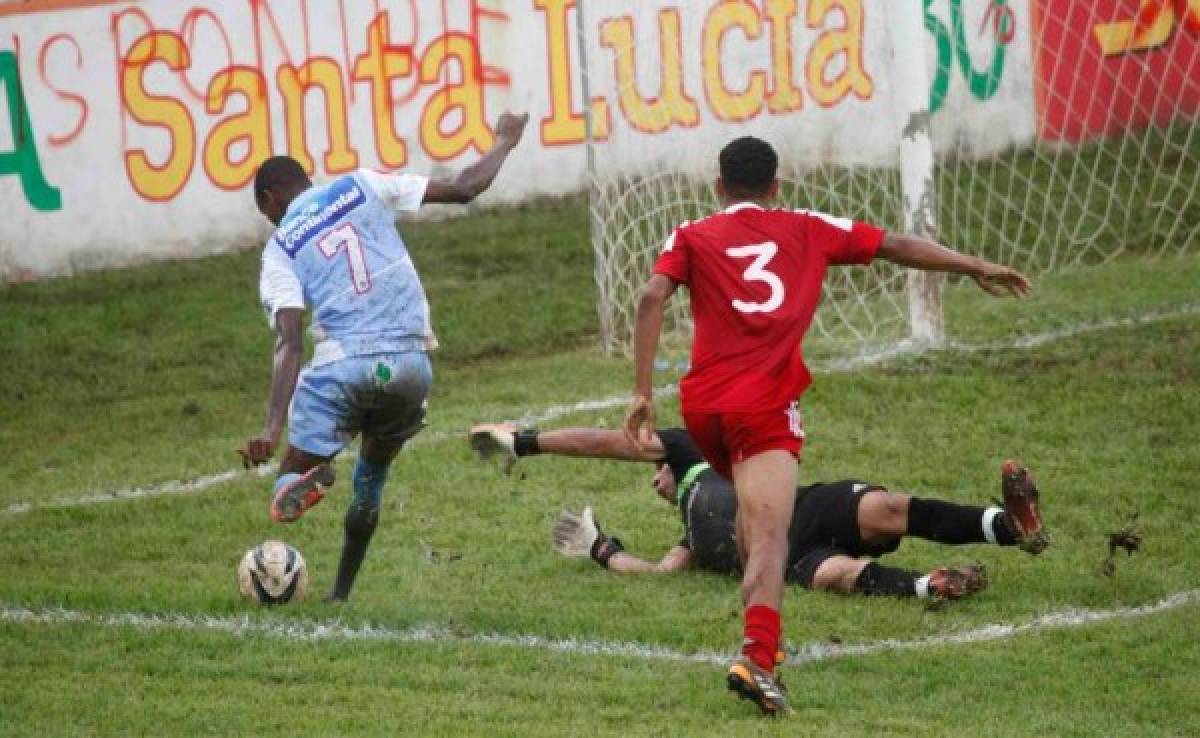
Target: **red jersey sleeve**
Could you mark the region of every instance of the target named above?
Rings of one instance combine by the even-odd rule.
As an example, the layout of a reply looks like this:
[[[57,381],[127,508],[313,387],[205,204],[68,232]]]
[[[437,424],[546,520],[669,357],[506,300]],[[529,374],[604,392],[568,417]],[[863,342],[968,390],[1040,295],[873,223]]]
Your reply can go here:
[[[681,284],[687,284],[690,272],[689,265],[689,259],[690,255],[686,237],[681,226],[674,231],[667,239],[653,269],[654,273],[662,274]]]
[[[885,231],[867,223],[832,216],[814,211],[808,211],[807,217],[810,242],[818,245],[825,254],[827,262],[834,265],[867,264],[874,259],[885,235]]]

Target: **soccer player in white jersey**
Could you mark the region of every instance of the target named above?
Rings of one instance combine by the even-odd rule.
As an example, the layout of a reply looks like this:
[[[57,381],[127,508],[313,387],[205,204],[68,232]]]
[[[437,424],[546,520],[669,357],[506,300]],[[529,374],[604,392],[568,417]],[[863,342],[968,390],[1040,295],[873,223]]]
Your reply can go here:
[[[258,209],[278,228],[264,247],[260,283],[261,301],[277,337],[266,422],[263,430],[239,451],[247,465],[266,463],[273,455],[290,411],[289,444],[281,462],[270,509],[273,520],[293,522],[321,499],[335,478],[329,462],[360,431],[364,437],[353,474],[353,497],[344,518],[344,542],[335,582],[326,600],[346,600],[378,523],[382,491],[391,463],[403,444],[423,427],[432,374],[427,352],[437,347],[423,288],[395,222],[397,212],[414,212],[424,203],[467,203],[487,189],[522,135],[529,116],[504,113],[496,124],[496,144],[474,164],[450,179],[358,170],[323,186],[314,186],[298,162],[287,156],[270,157],[257,169],[254,193]],[[312,310],[311,333],[316,343],[311,363],[301,371],[304,311]]]

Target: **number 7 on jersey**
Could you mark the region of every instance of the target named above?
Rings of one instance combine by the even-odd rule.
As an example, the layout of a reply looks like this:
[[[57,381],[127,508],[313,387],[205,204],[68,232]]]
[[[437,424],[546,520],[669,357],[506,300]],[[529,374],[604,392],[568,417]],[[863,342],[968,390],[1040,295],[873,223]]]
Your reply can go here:
[[[331,231],[322,238],[318,246],[323,255],[328,259],[334,258],[340,250],[344,249],[347,257],[352,282],[356,293],[361,294],[370,290],[372,285],[362,245],[357,232],[351,224],[345,224]]]

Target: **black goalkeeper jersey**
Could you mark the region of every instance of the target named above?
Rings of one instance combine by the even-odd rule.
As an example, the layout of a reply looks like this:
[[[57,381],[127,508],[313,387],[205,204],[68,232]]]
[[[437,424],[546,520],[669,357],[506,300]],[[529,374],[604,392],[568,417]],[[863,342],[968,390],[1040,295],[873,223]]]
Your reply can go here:
[[[668,429],[657,432],[664,449],[664,460],[674,475],[678,490],[677,501],[685,531],[681,544],[691,549],[697,568],[720,573],[735,574],[741,571],[735,540],[736,498],[733,484],[710,468],[686,431],[679,429]]]
[[[686,431],[677,428],[657,431],[664,450],[664,461],[671,469],[677,484],[677,500],[685,532],[680,544],[691,549],[697,568],[724,574],[740,574],[741,568],[736,546],[736,494],[732,483],[710,468]],[[859,537],[857,518],[858,502],[867,490],[879,487],[852,478],[831,483],[820,483],[798,487],[789,538],[788,577],[793,579],[799,563],[807,555],[817,549],[854,556],[877,556],[895,550],[899,539],[879,545],[867,545]]]

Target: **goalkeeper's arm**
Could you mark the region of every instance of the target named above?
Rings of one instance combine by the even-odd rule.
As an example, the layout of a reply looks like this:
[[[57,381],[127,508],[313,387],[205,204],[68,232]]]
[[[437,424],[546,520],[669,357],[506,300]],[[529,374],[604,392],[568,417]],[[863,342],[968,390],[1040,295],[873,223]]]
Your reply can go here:
[[[691,549],[681,545],[676,545],[667,552],[659,562],[655,563],[647,561],[622,551],[610,558],[608,566],[609,570],[627,573],[666,573],[685,570],[691,568],[693,559]]]
[[[664,573],[688,569],[692,564],[692,553],[686,546],[678,545],[669,550],[657,564],[625,552],[619,539],[605,535],[594,520],[591,508],[587,507],[580,515],[563,511],[554,529],[554,544],[557,551],[565,556],[579,557],[588,556],[598,564],[610,570],[625,573]]]

